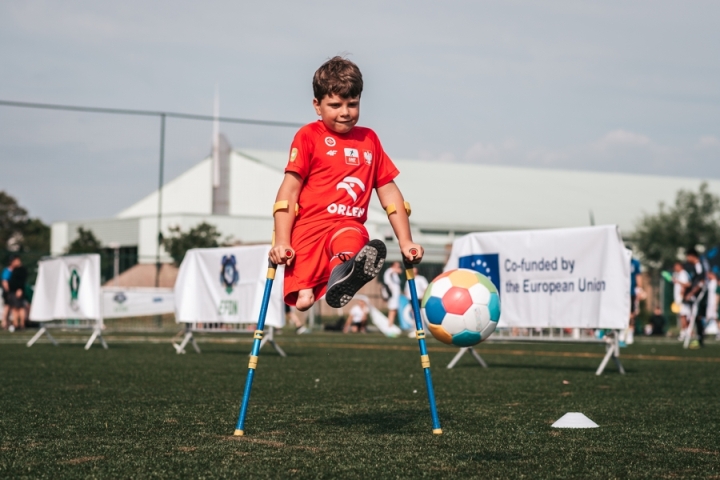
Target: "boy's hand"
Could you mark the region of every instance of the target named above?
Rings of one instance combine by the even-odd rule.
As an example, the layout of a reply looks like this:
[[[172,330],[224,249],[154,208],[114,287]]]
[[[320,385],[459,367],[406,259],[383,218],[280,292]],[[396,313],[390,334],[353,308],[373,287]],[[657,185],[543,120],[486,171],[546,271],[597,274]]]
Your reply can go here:
[[[272,247],[269,254],[269,257],[272,263],[276,265],[280,265],[284,264],[290,266],[294,260],[295,254],[294,250],[288,245],[284,245],[280,244]]]
[[[400,244],[402,256],[408,261],[413,264],[417,264],[421,262],[424,254],[424,249],[419,245],[411,242]]]

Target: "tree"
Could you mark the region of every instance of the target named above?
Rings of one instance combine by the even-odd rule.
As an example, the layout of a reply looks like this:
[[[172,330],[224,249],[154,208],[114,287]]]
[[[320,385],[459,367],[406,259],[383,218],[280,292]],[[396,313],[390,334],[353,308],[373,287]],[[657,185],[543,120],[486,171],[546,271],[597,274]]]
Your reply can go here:
[[[173,259],[176,265],[179,266],[188,250],[192,248],[211,248],[220,246],[218,240],[221,236],[221,234],[214,225],[203,222],[192,228],[186,233],[181,231],[180,226],[170,227],[169,230],[171,235],[163,239],[163,245],[165,249]]]
[[[720,244],[720,198],[709,191],[707,183],[703,182],[697,192],[682,190],[678,191],[674,205],[668,208],[661,202],[658,213],[643,216],[638,223],[634,237],[637,246],[646,264],[651,270],[670,269],[677,258],[679,249],[701,246],[709,249]]]
[[[29,218],[27,210],[19,205],[16,199],[4,191],[0,191],[0,250],[9,250],[17,252],[25,252],[48,253],[50,248],[50,228],[37,218]]]
[[[27,221],[27,211],[18,204],[15,198],[3,191],[0,191],[0,248],[5,249],[10,247],[17,239],[19,233],[18,226]]]
[[[49,226],[45,224],[40,220],[32,217],[20,226],[20,232],[22,237],[21,242],[21,251],[34,252],[48,253],[50,249],[51,230]]]
[[[68,253],[73,254],[101,253],[102,247],[101,243],[90,229],[85,229],[82,227],[78,227],[77,232],[77,238],[68,246]]]

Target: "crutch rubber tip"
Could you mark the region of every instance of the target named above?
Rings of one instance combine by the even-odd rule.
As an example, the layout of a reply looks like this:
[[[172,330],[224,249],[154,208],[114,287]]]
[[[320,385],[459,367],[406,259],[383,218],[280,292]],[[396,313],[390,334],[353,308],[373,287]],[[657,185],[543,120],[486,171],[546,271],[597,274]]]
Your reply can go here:
[[[244,436],[244,431],[239,429],[235,429],[233,436]]]
[[[440,428],[436,429],[433,429],[433,434],[436,435],[441,435],[442,433],[442,429]]]

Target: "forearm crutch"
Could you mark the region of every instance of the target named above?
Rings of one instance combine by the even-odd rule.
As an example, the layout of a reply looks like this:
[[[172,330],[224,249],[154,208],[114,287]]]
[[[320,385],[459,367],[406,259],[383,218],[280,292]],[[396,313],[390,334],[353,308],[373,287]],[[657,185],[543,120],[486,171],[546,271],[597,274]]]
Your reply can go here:
[[[433,434],[440,435],[442,431],[437,410],[432,380],[431,377],[429,356],[427,351],[422,321],[420,314],[420,306],[417,294],[413,265],[404,258],[407,280],[411,297],[411,301],[416,327],[416,337],[418,340],[422,366],[424,373],[432,420]],[[414,248],[410,253],[414,256],[418,253]]]
[[[277,268],[277,265],[268,260],[268,268],[262,302],[256,329],[254,333],[254,338],[248,366],[248,371],[238,420],[234,432],[234,436],[244,436],[244,427],[255,370],[257,366],[260,346],[263,336],[263,331],[272,289],[273,284]],[[295,254],[290,250],[286,250],[286,258],[290,258]]]

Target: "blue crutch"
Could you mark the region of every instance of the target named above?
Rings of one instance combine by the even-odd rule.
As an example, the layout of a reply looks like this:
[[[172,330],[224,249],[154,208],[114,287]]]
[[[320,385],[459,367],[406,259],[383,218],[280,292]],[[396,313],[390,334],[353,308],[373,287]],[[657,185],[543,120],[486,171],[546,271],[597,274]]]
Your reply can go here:
[[[416,327],[416,337],[418,340],[421,358],[421,362],[424,373],[432,421],[433,430],[433,434],[440,435],[442,431],[436,405],[433,385],[430,370],[430,362],[425,340],[425,333],[423,329],[420,313],[420,306],[417,294],[413,265],[404,258],[407,279],[411,296],[411,301]],[[410,253],[414,256],[418,253],[414,248]]]
[[[255,370],[257,366],[260,346],[263,336],[263,331],[273,284],[277,268],[277,265],[272,263],[269,259],[265,287],[256,331],[254,333],[254,339],[248,366],[248,372],[238,419],[233,436],[244,436],[244,428],[251,391]],[[294,254],[293,250],[286,250],[286,256],[289,260]]]

